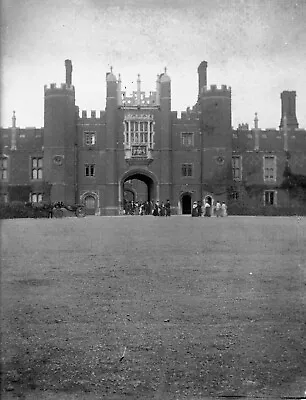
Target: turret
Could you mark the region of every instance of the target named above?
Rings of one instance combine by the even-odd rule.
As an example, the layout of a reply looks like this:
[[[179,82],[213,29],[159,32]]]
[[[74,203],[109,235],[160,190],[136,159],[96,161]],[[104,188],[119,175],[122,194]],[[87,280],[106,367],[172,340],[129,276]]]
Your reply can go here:
[[[110,98],[114,98],[114,95],[116,98],[117,86],[117,81],[116,77],[113,73],[113,67],[111,67],[109,72],[106,73],[106,81],[107,95],[107,99]]]
[[[210,85],[210,87],[203,87],[201,93],[199,101],[200,104],[202,129],[204,134],[211,138],[217,136],[225,136],[229,141],[229,132],[231,128],[231,88],[224,85],[218,88],[217,85]]]
[[[298,129],[299,124],[298,123],[296,115],[296,92],[294,91],[283,91],[281,94],[281,114],[280,129],[282,129],[284,125],[284,117],[286,114],[287,118],[287,125],[288,129]]]
[[[160,104],[161,108],[166,109],[170,111],[171,109],[171,80],[167,73],[167,69],[165,67],[164,73],[160,75],[159,79],[160,99]]]
[[[49,86],[45,85],[44,90],[44,180],[52,184],[51,197],[50,201],[62,201],[71,204],[77,202],[76,195],[75,156],[76,132],[76,121],[75,90],[71,82],[72,65],[70,60],[65,60],[66,74],[66,82],[59,86],[52,84]]]
[[[202,77],[202,85],[198,102],[198,107],[200,114],[200,127],[202,138],[202,170],[201,181],[203,190],[202,195],[218,196],[219,201],[226,201],[226,192],[228,183],[231,178],[232,171],[231,167],[232,153],[232,137],[231,114],[231,88],[225,85],[218,87],[215,85],[208,86],[204,84],[204,77]]]

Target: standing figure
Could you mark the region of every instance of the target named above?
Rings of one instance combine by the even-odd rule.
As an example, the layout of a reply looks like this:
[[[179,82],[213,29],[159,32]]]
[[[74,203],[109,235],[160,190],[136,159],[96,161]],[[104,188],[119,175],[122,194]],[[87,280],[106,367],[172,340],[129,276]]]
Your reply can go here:
[[[162,202],[160,206],[160,211],[159,215],[161,216],[165,216],[166,214],[165,210],[165,206],[163,202]]]
[[[170,201],[171,200],[167,199],[165,207],[166,209],[166,216],[170,217],[171,215],[171,206]]]
[[[204,207],[205,211],[204,212],[204,216],[206,217],[210,217],[211,215],[211,206],[208,201],[206,201]]]
[[[157,200],[154,206],[153,212],[153,216],[158,216],[159,214],[159,203]]]
[[[143,216],[144,214],[144,203],[140,203],[139,210],[139,215]]]
[[[197,204],[197,213],[198,215],[196,216],[201,217],[202,215],[202,208],[201,201],[198,201]]]
[[[227,207],[225,203],[226,202],[222,202],[221,209],[221,215],[222,217],[226,217],[227,215]]]
[[[215,208],[216,212],[216,216],[219,217],[221,216],[221,203],[218,201],[217,200]]]
[[[192,207],[192,217],[197,217],[198,215],[198,205],[196,201],[194,201]]]

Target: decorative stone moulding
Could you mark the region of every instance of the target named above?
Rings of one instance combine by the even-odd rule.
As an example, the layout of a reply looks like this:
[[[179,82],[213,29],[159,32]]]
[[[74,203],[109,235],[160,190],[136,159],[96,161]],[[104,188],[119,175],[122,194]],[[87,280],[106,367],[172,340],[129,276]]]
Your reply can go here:
[[[63,156],[61,155],[55,155],[53,158],[53,163],[58,166],[61,166],[63,163]]]
[[[222,156],[217,156],[215,159],[216,163],[219,165],[223,165],[225,160],[224,161],[224,157]]]
[[[154,117],[152,114],[134,114],[128,113],[130,114],[126,114],[125,119],[126,120],[143,120],[147,121],[148,120],[153,121]]]

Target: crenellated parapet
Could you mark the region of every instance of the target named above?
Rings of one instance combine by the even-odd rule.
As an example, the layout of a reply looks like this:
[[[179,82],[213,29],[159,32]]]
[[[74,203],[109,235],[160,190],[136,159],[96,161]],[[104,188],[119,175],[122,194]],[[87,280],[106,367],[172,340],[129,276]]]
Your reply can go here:
[[[215,96],[222,97],[226,97],[230,98],[231,96],[231,87],[226,85],[216,86],[218,85],[213,84],[213,85],[202,87],[200,93],[201,97],[206,97]]]
[[[249,130],[249,126],[248,123],[240,123],[238,126],[238,130],[247,131]]]
[[[180,116],[179,118],[176,114],[176,120],[184,123],[189,122],[193,122],[193,123],[199,120],[199,115],[197,112],[189,111],[191,112],[186,111],[182,111]]]
[[[272,128],[264,129],[253,129],[249,130],[245,129],[241,129],[232,130],[232,136],[234,148],[244,151],[275,151],[304,152],[306,147],[306,130],[300,129],[288,129],[287,132],[282,129]]]
[[[77,115],[77,125],[104,125],[105,123],[106,114],[105,111],[99,110],[101,111],[91,110],[80,110]]]
[[[58,95],[62,94],[67,95],[67,94],[75,96],[75,88],[73,85],[69,85],[66,83],[62,83],[59,85],[56,84],[56,83],[52,83],[48,85],[44,85],[44,92],[45,96],[50,95]]]
[[[101,111],[93,110],[79,110],[79,111],[78,115],[79,119],[84,119],[99,120],[104,118],[105,116],[105,111],[99,110]]]

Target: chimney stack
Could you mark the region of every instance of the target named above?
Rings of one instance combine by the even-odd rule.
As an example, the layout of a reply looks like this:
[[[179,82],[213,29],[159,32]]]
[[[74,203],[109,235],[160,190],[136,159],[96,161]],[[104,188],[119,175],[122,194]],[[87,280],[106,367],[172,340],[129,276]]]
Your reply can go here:
[[[66,82],[67,86],[71,86],[72,82],[72,64],[71,60],[67,60],[69,59],[65,60],[66,76]]]
[[[200,97],[200,95],[202,88],[207,86],[207,63],[206,61],[202,61],[198,68],[198,76],[199,80],[198,89],[198,94]]]
[[[281,94],[281,114],[280,129],[283,129],[284,125],[284,118],[286,114],[287,120],[287,125],[288,129],[297,129],[299,125],[297,120],[296,113],[296,92],[294,91],[283,91]]]

